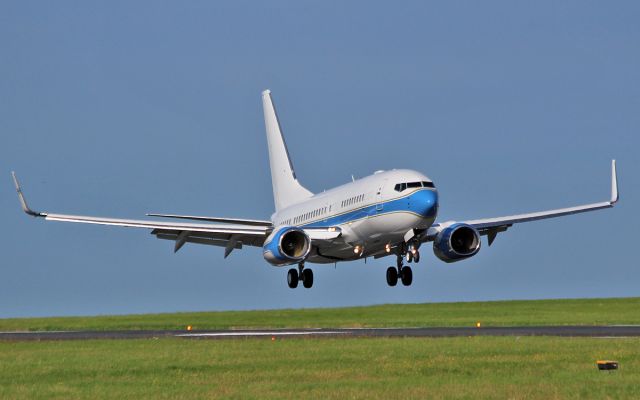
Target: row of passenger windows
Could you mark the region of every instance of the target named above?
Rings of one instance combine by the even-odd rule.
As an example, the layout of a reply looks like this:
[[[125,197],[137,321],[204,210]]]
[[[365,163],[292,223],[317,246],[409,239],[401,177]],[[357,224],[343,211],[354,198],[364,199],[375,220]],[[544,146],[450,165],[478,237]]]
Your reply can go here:
[[[426,187],[427,188],[434,188],[434,184],[431,182],[423,181],[421,182],[416,182],[402,183],[396,184],[394,188],[395,190],[396,191],[401,192],[407,189],[414,188]]]
[[[293,218],[291,218],[281,221],[280,225],[296,225],[307,221],[320,216],[327,214],[327,211],[332,211],[327,207],[323,207],[312,211],[305,213]],[[363,194],[341,201],[341,206],[344,207],[360,202],[364,201],[365,196],[366,195]]]
[[[305,213],[293,218],[287,219],[281,223],[285,225],[298,224],[304,222],[327,213],[327,207],[323,207],[312,211]]]
[[[360,194],[362,195],[355,196],[349,199],[343,200],[341,204],[342,207],[344,207],[363,201],[365,196],[364,194]]]

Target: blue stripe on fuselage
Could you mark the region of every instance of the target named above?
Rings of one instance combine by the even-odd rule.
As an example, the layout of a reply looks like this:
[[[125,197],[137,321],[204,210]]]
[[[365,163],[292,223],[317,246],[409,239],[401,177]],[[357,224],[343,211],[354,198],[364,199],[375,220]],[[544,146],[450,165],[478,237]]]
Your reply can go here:
[[[397,212],[408,212],[424,218],[431,218],[436,216],[438,204],[438,196],[437,191],[430,189],[423,189],[415,191],[407,196],[372,205],[367,206],[325,219],[305,224],[298,225],[302,227],[329,227],[344,224],[368,217]]]

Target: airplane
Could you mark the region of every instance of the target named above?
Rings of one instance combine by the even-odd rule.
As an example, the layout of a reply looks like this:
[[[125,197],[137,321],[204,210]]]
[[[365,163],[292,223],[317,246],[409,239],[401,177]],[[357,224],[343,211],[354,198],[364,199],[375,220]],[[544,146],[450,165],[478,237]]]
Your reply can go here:
[[[157,238],[174,241],[174,252],[180,250],[186,242],[223,247],[225,259],[235,250],[248,246],[261,247],[265,261],[276,267],[292,266],[287,273],[287,285],[293,289],[301,282],[306,289],[313,286],[313,271],[305,265],[312,263],[329,264],[369,258],[396,257],[396,265],[386,268],[386,281],[389,286],[396,286],[399,279],[405,287],[412,284],[413,274],[409,263],[420,261],[420,246],[431,241],[436,257],[447,263],[457,262],[475,256],[481,248],[481,236],[486,236],[490,247],[497,235],[515,224],[614,207],[619,199],[615,159],[611,163],[611,197],[608,201],[545,211],[500,217],[459,221],[436,222],[439,206],[437,189],[432,180],[422,173],[407,169],[377,171],[371,175],[316,194],[302,186],[295,173],[269,89],[262,94],[275,211],[269,220],[262,220],[151,213],[145,215],[165,220],[134,220],[60,214],[33,211],[28,205],[16,176],[12,171],[14,183],[23,211],[32,217],[41,217],[46,220],[150,229]]]

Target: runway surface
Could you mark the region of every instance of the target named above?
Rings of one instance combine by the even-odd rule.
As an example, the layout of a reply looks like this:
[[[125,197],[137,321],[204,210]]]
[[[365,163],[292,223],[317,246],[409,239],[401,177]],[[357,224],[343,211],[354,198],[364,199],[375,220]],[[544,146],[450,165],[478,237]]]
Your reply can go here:
[[[640,337],[640,325],[633,325],[621,326],[550,326],[528,327],[454,327],[402,328],[349,328],[327,329],[282,329],[260,330],[195,330],[191,331],[181,330],[140,330],[118,331],[50,331],[28,332],[0,332],[0,341],[80,340],[95,339],[149,339],[165,337],[176,337],[188,339],[215,339],[246,338],[323,337],[357,338],[370,337],[454,337],[483,336],[546,336],[614,338],[625,337]]]

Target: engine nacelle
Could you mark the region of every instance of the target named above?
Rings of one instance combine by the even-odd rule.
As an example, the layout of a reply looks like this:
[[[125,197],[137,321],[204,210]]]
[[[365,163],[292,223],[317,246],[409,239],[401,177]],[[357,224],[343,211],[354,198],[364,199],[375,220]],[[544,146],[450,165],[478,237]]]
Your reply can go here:
[[[448,263],[459,261],[470,257],[474,255],[480,250],[481,244],[480,235],[476,229],[468,224],[458,223],[445,228],[437,234],[433,244],[433,249],[435,254],[439,259]]]
[[[268,263],[277,266],[287,265],[303,261],[307,256],[311,249],[311,240],[307,234],[302,229],[295,227],[282,227],[270,234],[266,240],[263,247],[263,256]]]

